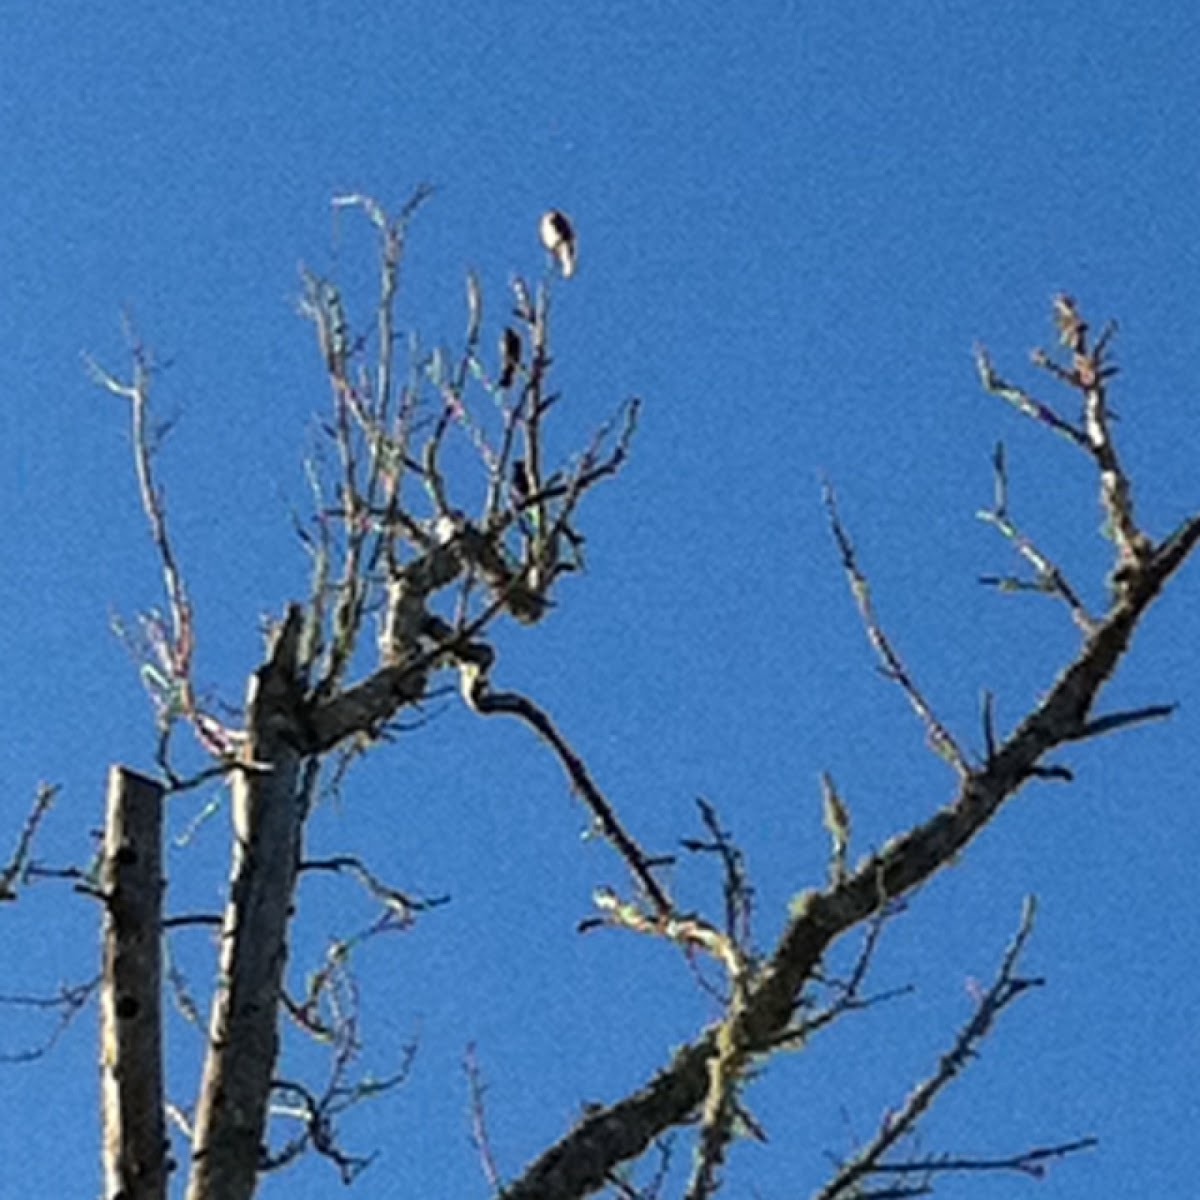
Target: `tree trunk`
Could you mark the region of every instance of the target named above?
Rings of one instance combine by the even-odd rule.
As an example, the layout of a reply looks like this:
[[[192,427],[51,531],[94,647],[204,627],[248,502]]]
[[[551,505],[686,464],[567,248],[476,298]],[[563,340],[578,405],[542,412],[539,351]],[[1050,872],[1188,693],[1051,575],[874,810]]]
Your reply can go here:
[[[247,1200],[255,1192],[278,1045],[277,1017],[287,946],[286,937],[307,807],[303,714],[305,697],[298,648],[302,624],[300,608],[292,606],[274,639],[266,661],[250,682],[243,763],[233,779],[234,848],[230,891],[221,936],[220,974],[210,1021],[210,1034],[193,1134],[193,1166],[187,1194],[188,1200]]]
[[[101,884],[105,902],[102,984],[100,1002],[102,1148],[105,1198],[116,1200],[165,1200],[168,1166],[163,1094],[161,997],[161,916],[163,885],[161,843],[163,786],[118,765],[109,770]]]

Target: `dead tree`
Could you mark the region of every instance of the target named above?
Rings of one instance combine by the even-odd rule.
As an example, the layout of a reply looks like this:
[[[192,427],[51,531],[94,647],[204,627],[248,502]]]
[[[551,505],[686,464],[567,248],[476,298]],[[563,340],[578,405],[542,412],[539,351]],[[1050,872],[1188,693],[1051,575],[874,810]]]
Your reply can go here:
[[[1139,526],[1112,434],[1108,402],[1110,329],[1094,339],[1070,298],[1054,303],[1064,362],[1039,351],[1035,363],[1082,402],[1078,421],[1000,377],[982,350],[977,358],[984,387],[1062,437],[1094,462],[1113,552],[1105,611],[1089,613],[1063,567],[1051,561],[1010,514],[1003,452],[995,454],[995,504],[985,515],[1033,572],[986,582],[1056,595],[1080,631],[1080,645],[1036,707],[1004,735],[983,705],[983,756],[975,760],[936,715],[886,634],[830,486],[825,497],[831,531],[862,622],[883,669],[907,698],[955,781],[954,797],[926,820],[851,864],[849,806],[827,776],[822,793],[830,844],[828,879],[799,893],[774,949],[757,952],[747,933],[749,886],[740,852],[713,808],[701,805],[702,836],[683,841],[686,850],[712,855],[724,877],[724,910],[711,916],[682,910],[670,894],[665,856],[645,850],[551,716],[530,697],[500,686],[491,629],[504,618],[535,627],[558,599],[560,578],[582,566],[581,500],[620,469],[629,451],[639,404],[629,400],[571,461],[546,462],[544,431],[557,399],[550,385],[550,311],[554,284],[513,281],[511,310],[490,330],[487,353],[482,288],[468,279],[464,344],[398,361],[394,306],[406,233],[422,191],[394,219],[366,196],[340,197],[337,207],[364,212],[378,234],[380,287],[372,328],[355,325],[335,281],[305,274],[301,310],[312,322],[330,393],[330,471],[312,470],[314,516],[300,531],[313,568],[309,596],[284,608],[269,633],[264,661],[251,677],[241,719],[231,721],[204,701],[196,680],[194,617],[154,470],[149,404],[155,364],[135,339],[128,378],[93,368],[98,381],[129,404],[140,494],[164,576],[165,615],[147,614],[130,635],[158,716],[158,782],[114,773],[106,844],[97,885],[109,928],[102,992],[107,1194],[112,1200],[164,1196],[169,1157],[160,1114],[171,1111],[190,1140],[189,1200],[235,1200],[253,1195],[261,1173],[308,1149],[328,1157],[348,1181],[363,1164],[339,1148],[332,1117],[360,1096],[351,1084],[323,1095],[279,1076],[279,1023],[283,1013],[344,1052],[354,1018],[337,1003],[341,963],[331,963],[297,1000],[283,986],[294,892],[305,869],[346,872],[379,902],[384,921],[409,923],[427,902],[385,882],[357,858],[306,862],[304,832],[323,765],[373,749],[403,710],[420,704],[449,673],[473,713],[514,717],[538,736],[629,873],[624,892],[601,888],[581,931],[603,926],[655,937],[719,967],[723,1014],[628,1096],[594,1107],[512,1180],[502,1181],[492,1162],[475,1066],[470,1071],[477,1143],[495,1192],[509,1200],[568,1200],[612,1187],[619,1196],[657,1195],[662,1176],[636,1188],[624,1173],[674,1128],[695,1128],[688,1200],[716,1193],[730,1141],[757,1129],[745,1092],[754,1069],[779,1051],[801,1045],[846,1013],[871,1002],[862,983],[892,906],[958,856],[1028,781],[1069,776],[1052,758],[1057,748],[1167,715],[1168,706],[1098,714],[1096,704],[1147,610],[1200,539],[1200,515],[1156,541]],[[161,795],[216,777],[228,782],[233,839],[201,1090],[191,1114],[166,1104],[156,1047],[159,934],[176,919],[158,915],[161,867],[153,850]],[[991,985],[930,1075],[911,1088],[874,1139],[836,1167],[821,1198],[926,1194],[937,1174],[956,1170],[1039,1171],[1045,1163],[1091,1144],[1089,1138],[1040,1146],[998,1161],[902,1159],[896,1150],[1012,1000],[1036,983],[1017,970],[1034,915],[1031,903]],[[302,1134],[279,1150],[265,1148],[272,1104],[285,1097],[306,1115]],[[834,982],[822,972],[829,950],[854,929],[865,933],[851,976]],[[442,466],[450,439],[466,438],[480,470],[474,493]],[[37,809],[0,881],[0,897],[30,876],[29,843],[48,800]],[[174,736],[191,729],[209,761],[197,775],[178,770]]]
[[[353,329],[337,283],[311,274],[304,276],[301,311],[313,324],[333,403],[327,430],[336,465],[329,479],[314,466],[315,521],[301,531],[312,562],[312,587],[306,602],[289,604],[268,637],[267,657],[248,683],[243,722],[233,725],[205,707],[194,679],[194,621],[184,577],[175,555],[153,462],[150,396],[155,366],[146,348],[132,341],[133,373],[126,380],[92,365],[97,382],[129,403],[141,500],[162,567],[167,616],[143,616],[139,649],[159,720],[158,762],[166,789],[184,788],[215,774],[228,776],[233,829],[230,875],[201,1090],[187,1129],[191,1146],[190,1200],[249,1197],[262,1170],[289,1158],[305,1144],[332,1158],[349,1178],[360,1164],[337,1149],[327,1111],[298,1084],[285,1085],[313,1111],[304,1139],[273,1155],[263,1148],[269,1107],[282,1086],[276,1078],[281,1010],[319,1030],[324,990],[336,987],[332,972],[302,1003],[289,1002],[283,985],[290,915],[299,874],[304,867],[350,870],[397,920],[410,921],[421,903],[380,881],[357,859],[305,865],[302,838],[323,762],[339,753],[361,753],[385,734],[402,709],[423,702],[438,674],[457,672],[466,702],[480,712],[523,711],[520,699],[491,691],[489,628],[504,615],[533,626],[549,611],[558,579],[583,564],[577,509],[587,492],[620,469],[634,432],[639,402],[629,400],[570,462],[550,465],[543,454],[543,429],[557,398],[550,390],[550,287],[515,280],[498,365],[485,360],[483,297],[475,278],[468,279],[466,337],[459,353],[438,350],[399,369],[393,312],[405,234],[423,190],[393,219],[367,196],[341,196],[336,205],[365,211],[379,238],[380,288],[372,336]],[[473,514],[440,463],[446,441],[465,434],[482,471],[483,504]],[[184,778],[174,765],[173,734],[188,724],[212,762],[198,777]],[[657,887],[634,842],[606,810],[607,831],[653,889]],[[113,1168],[110,1196],[158,1195],[138,1174]],[[104,979],[105,1013],[124,982],[113,972]],[[120,1140],[126,1125],[112,1123],[109,1139]],[[113,1162],[131,1162],[133,1153],[122,1147]]]
[[[994,727],[990,698],[982,709],[984,757],[974,762],[935,714],[891,644],[874,611],[868,584],[829,488],[825,503],[850,588],[885,675],[897,684],[926,728],[928,744],[949,765],[957,781],[955,796],[926,821],[897,835],[850,869],[846,855],[850,815],[830,781],[826,779],[826,822],[831,834],[830,882],[799,894],[775,948],[761,960],[749,959],[728,921],[723,932],[708,931],[714,953],[725,963],[730,983],[725,1017],[680,1050],[641,1088],[611,1104],[592,1110],[505,1189],[506,1200],[559,1200],[591,1194],[613,1178],[618,1165],[639,1158],[667,1131],[699,1116],[700,1130],[688,1197],[707,1196],[716,1189],[726,1147],[746,1118],[739,1095],[753,1067],[784,1046],[800,1044],[843,1008],[835,1001],[815,1021],[809,1014],[826,952],[850,931],[879,919],[896,902],[955,859],[1031,779],[1070,779],[1070,771],[1050,760],[1055,749],[1169,715],[1171,705],[1096,714],[1097,697],[1120,663],[1144,614],[1200,540],[1200,514],[1191,516],[1159,541],[1142,530],[1133,513],[1132,488],[1113,441],[1107,387],[1115,369],[1109,362],[1113,326],[1094,339],[1070,297],[1055,299],[1054,316],[1066,363],[1039,349],[1033,362],[1081,400],[1081,419],[1072,422],[1027,390],[1002,380],[982,349],[976,356],[983,386],[1082,451],[1094,464],[1113,553],[1105,612],[1090,614],[1064,572],[1019,528],[1010,513],[1003,451],[995,455],[995,503],[984,517],[1004,535],[1033,573],[987,579],[994,586],[1040,590],[1063,601],[1081,634],[1081,644],[1037,705],[1003,738]],[[1000,1010],[1034,982],[1015,973],[1033,915],[1030,905],[994,983],[979,999],[975,1013],[931,1075],[913,1088],[874,1139],[835,1172],[820,1198],[927,1195],[934,1175],[948,1170],[1017,1170],[1035,1175],[1049,1160],[1094,1144],[1090,1138],[1029,1150],[992,1162],[947,1159],[897,1162],[887,1156],[961,1068]],[[608,919],[641,930],[679,937],[678,921],[655,919],[643,906],[613,904]],[[879,1175],[897,1182],[865,1194],[864,1183]],[[854,998],[859,978],[857,969],[842,997]]]

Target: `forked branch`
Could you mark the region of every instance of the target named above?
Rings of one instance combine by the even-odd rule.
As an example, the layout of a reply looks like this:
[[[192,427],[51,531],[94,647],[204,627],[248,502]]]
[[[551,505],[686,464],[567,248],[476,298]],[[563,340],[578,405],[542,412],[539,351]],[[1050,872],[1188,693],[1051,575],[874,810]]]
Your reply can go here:
[[[1100,472],[1102,496],[1112,515],[1118,562],[1110,605],[1034,708],[1004,740],[991,731],[992,750],[983,766],[971,769],[952,741],[938,737],[939,728],[882,636],[851,549],[834,511],[831,515],[843,561],[872,639],[892,677],[903,687],[942,750],[953,760],[960,776],[955,797],[925,822],[899,834],[843,877],[797,896],[788,922],[774,950],[748,981],[745,1001],[731,1023],[722,1021],[679,1050],[646,1085],[608,1106],[589,1112],[558,1142],[538,1157],[506,1191],[507,1200],[574,1200],[599,1188],[619,1163],[639,1157],[666,1129],[690,1120],[710,1094],[710,1064],[728,1041],[746,1055],[767,1054],[785,1034],[801,997],[833,941],[952,862],[1028,781],[1046,774],[1045,757],[1060,746],[1119,726],[1090,716],[1099,693],[1121,661],[1145,612],[1200,541],[1200,514],[1189,517],[1163,541],[1153,546],[1133,525],[1126,486],[1108,441],[1102,360],[1106,338],[1089,351],[1069,316],[1073,308],[1059,305],[1059,316],[1073,349],[1091,358],[1075,367],[1091,399],[1086,431],[1078,429],[1026,394],[1001,382],[984,356],[980,366],[986,386],[1093,454]],[[1146,719],[1161,714],[1157,708],[1137,714]]]

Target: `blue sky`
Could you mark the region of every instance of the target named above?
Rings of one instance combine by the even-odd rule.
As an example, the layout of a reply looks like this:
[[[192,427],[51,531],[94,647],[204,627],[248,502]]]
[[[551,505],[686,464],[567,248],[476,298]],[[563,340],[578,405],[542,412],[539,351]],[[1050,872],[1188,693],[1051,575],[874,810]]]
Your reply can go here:
[[[133,666],[107,625],[161,602],[136,497],[123,406],[88,382],[80,352],[123,371],[122,308],[170,366],[157,379],[159,412],[178,418],[158,465],[198,614],[200,681],[236,703],[259,653],[259,619],[304,593],[306,570],[289,518],[306,501],[302,462],[327,395],[310,329],[296,314],[299,263],[370,287],[372,243],[364,221],[329,210],[334,194],[361,190],[396,208],[422,180],[438,189],[413,226],[399,320],[431,344],[461,335],[465,271],[478,270],[495,321],[511,274],[541,275],[536,219],[551,204],[570,212],[581,236],[578,278],[554,286],[561,439],[577,445],[629,394],[646,400],[632,463],[586,507],[589,572],[562,585],[559,610],[538,629],[503,631],[497,683],[526,690],[552,711],[639,837],[661,849],[697,831],[693,797],[713,800],[745,849],[757,888],[757,933],[769,947],[792,895],[824,873],[818,772],[830,770],[853,809],[857,855],[945,803],[953,783],[897,692],[876,674],[819,507],[819,475],[833,479],[886,626],[947,724],[977,750],[979,691],[991,688],[1005,729],[1033,703],[1077,645],[1067,614],[1048,600],[991,594],[975,577],[1013,569],[1006,546],[973,515],[991,499],[991,446],[1006,441],[1014,511],[1098,608],[1107,556],[1090,468],[1073,450],[978,391],[969,352],[981,338],[1005,372],[1030,383],[1027,350],[1050,341],[1049,299],[1070,290],[1094,322],[1119,318],[1118,430],[1146,528],[1159,537],[1199,502],[1195,381],[1200,176],[1199,17],[1190,5],[669,3],[325,5],[14,3],[0,43],[0,505],[5,823],[14,833],[39,778],[63,786],[40,852],[57,863],[86,856],[108,762],[152,765],[153,724]],[[875,987],[916,986],[914,995],[846,1022],[804,1054],[773,1064],[748,1097],[773,1140],[734,1151],[730,1195],[803,1196],[933,1061],[969,1010],[969,980],[989,977],[1030,891],[1042,906],[1027,964],[1048,986],[1018,1003],[928,1124],[922,1148],[988,1156],[1093,1133],[1101,1149],[1059,1166],[1040,1192],[1064,1198],[1186,1193],[1199,1106],[1195,900],[1198,580],[1192,566],[1155,609],[1105,703],[1112,708],[1178,700],[1174,719],[1066,753],[1076,783],[1032,787],[894,923],[877,960]],[[521,728],[471,719],[451,696],[416,730],[360,767],[314,821],[314,852],[357,851],[397,885],[454,898],[406,935],[372,944],[360,963],[368,1065],[385,1074],[413,1036],[421,1047],[407,1088],[346,1118],[344,1144],[381,1155],[354,1187],[357,1197],[487,1194],[468,1139],[462,1052],[473,1041],[486,1077],[495,1153],[509,1175],[566,1129],[581,1103],[624,1095],[717,1013],[671,948],[612,933],[575,934],[595,885],[622,883],[618,862],[578,836],[585,822],[553,764]],[[89,1012],[44,1061],[0,1073],[0,1156],[12,1194],[96,1190],[95,1025]],[[64,889],[41,885],[3,913],[4,992],[49,992],[93,971],[96,911]],[[294,978],[365,912],[349,891],[315,880],[302,891]],[[217,907],[224,883],[224,816],[171,856],[177,907]],[[262,1195],[325,1196],[341,1189],[327,1165],[311,1160],[263,1184]],[[197,1039],[172,1026],[173,1100],[190,1102]],[[1031,1182],[988,1178],[944,1184],[942,1195],[1026,1195]],[[0,1014],[0,1051],[24,1049],[42,1027],[14,1009]],[[712,902],[717,889],[706,865],[687,863],[675,883],[689,903]],[[180,833],[211,794],[173,798],[169,824]],[[203,962],[203,934],[178,952]]]

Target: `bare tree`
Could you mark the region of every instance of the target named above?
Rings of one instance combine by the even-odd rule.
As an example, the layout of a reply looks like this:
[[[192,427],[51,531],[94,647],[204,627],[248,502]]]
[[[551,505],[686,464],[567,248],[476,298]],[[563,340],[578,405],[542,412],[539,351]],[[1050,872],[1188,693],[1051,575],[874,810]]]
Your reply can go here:
[[[339,197],[337,207],[363,212],[378,235],[380,278],[372,325],[356,325],[336,281],[305,274],[301,309],[313,324],[331,399],[326,460],[310,466],[315,511],[298,529],[313,568],[308,596],[279,613],[238,720],[206,701],[195,681],[195,620],[154,469],[153,357],[134,337],[128,376],[92,366],[97,381],[128,403],[141,499],[162,570],[165,606],[126,631],[156,709],[158,780],[114,768],[100,868],[66,873],[104,903],[106,934],[101,994],[106,1194],[112,1200],[165,1196],[170,1164],[163,1113],[184,1130],[190,1147],[189,1200],[236,1200],[253,1195],[261,1174],[310,1150],[327,1157],[347,1182],[365,1163],[340,1148],[334,1118],[404,1076],[365,1086],[348,1075],[356,1039],[348,945],[294,997],[284,984],[295,889],[305,872],[339,872],[358,882],[380,906],[376,931],[408,924],[436,900],[407,894],[352,856],[307,860],[303,834],[320,780],[386,739],[402,712],[421,704],[449,672],[474,714],[511,716],[535,732],[628,872],[625,890],[599,889],[582,929],[607,926],[672,942],[690,963],[709,958],[719,970],[722,1017],[673,1054],[641,1088],[585,1114],[514,1179],[502,1181],[490,1150],[480,1071],[470,1054],[467,1084],[480,1158],[494,1193],[510,1200],[564,1200],[609,1188],[622,1197],[660,1195],[666,1180],[665,1134],[695,1127],[688,1200],[716,1193],[731,1140],[759,1132],[744,1093],[756,1068],[776,1053],[801,1046],[846,1014],[884,999],[864,987],[873,952],[898,901],[954,859],[1030,779],[1069,779],[1054,750],[1169,714],[1169,706],[1097,714],[1096,698],[1122,659],[1144,614],[1200,539],[1200,515],[1156,541],[1139,526],[1112,432],[1107,396],[1111,328],[1094,337],[1069,297],[1054,301],[1063,359],[1038,351],[1034,363],[1081,402],[1078,421],[1000,377],[983,350],[977,356],[983,385],[1092,460],[1113,549],[1106,610],[1089,613],[1074,585],[1011,515],[1003,450],[994,457],[994,503],[984,518],[1006,538],[1030,573],[986,578],[996,588],[1038,590],[1062,601],[1082,640],[1042,699],[1006,736],[995,728],[989,699],[982,708],[983,757],[974,759],[936,714],[884,630],[831,486],[824,492],[830,528],[866,632],[885,673],[904,694],[957,783],[952,802],[852,865],[849,856],[851,812],[830,776],[822,780],[829,876],[798,895],[774,948],[759,950],[749,936],[750,883],[740,851],[712,805],[700,804],[701,836],[683,840],[685,851],[712,856],[724,879],[724,905],[712,916],[681,909],[670,892],[666,856],[645,850],[550,714],[529,696],[499,686],[493,627],[505,618],[534,627],[560,598],[559,579],[582,565],[581,503],[590,490],[618,473],[629,451],[639,406],[631,399],[568,461],[547,461],[545,431],[558,399],[550,383],[551,283],[512,282],[512,310],[488,335],[480,284],[468,278],[463,346],[398,358],[394,310],[406,234],[423,190],[394,218],[366,196]],[[1038,1176],[1051,1161],[1093,1144],[1087,1137],[1028,1148],[999,1159],[903,1156],[913,1129],[1012,1001],[1039,982],[1018,969],[1035,913],[1030,901],[990,986],[979,988],[970,1020],[947,1040],[945,1055],[899,1099],[876,1135],[832,1171],[820,1198],[926,1195],[944,1172],[1011,1171]],[[224,915],[161,915],[160,808],[164,795],[219,777],[228,783],[233,835]],[[164,975],[180,1001],[187,995],[160,958],[163,931],[199,921],[220,930],[202,1083],[192,1111],[167,1102],[161,1070],[159,1001]],[[279,1026],[283,1013],[330,1047],[335,1069],[323,1091],[280,1075]],[[32,859],[31,842],[53,796],[43,792],[0,879],[0,899],[47,871]],[[549,212],[541,235],[563,279],[575,268],[576,235],[564,213]],[[186,727],[195,735],[208,763],[190,775],[179,769],[174,736]],[[273,1106],[301,1115],[301,1133],[280,1147],[267,1148]],[[856,929],[864,939],[848,975],[828,969],[829,949]],[[453,438],[473,451],[474,478],[443,466]],[[635,1186],[627,1168],[659,1147],[648,1177]],[[74,1014],[92,990],[59,1005]]]

